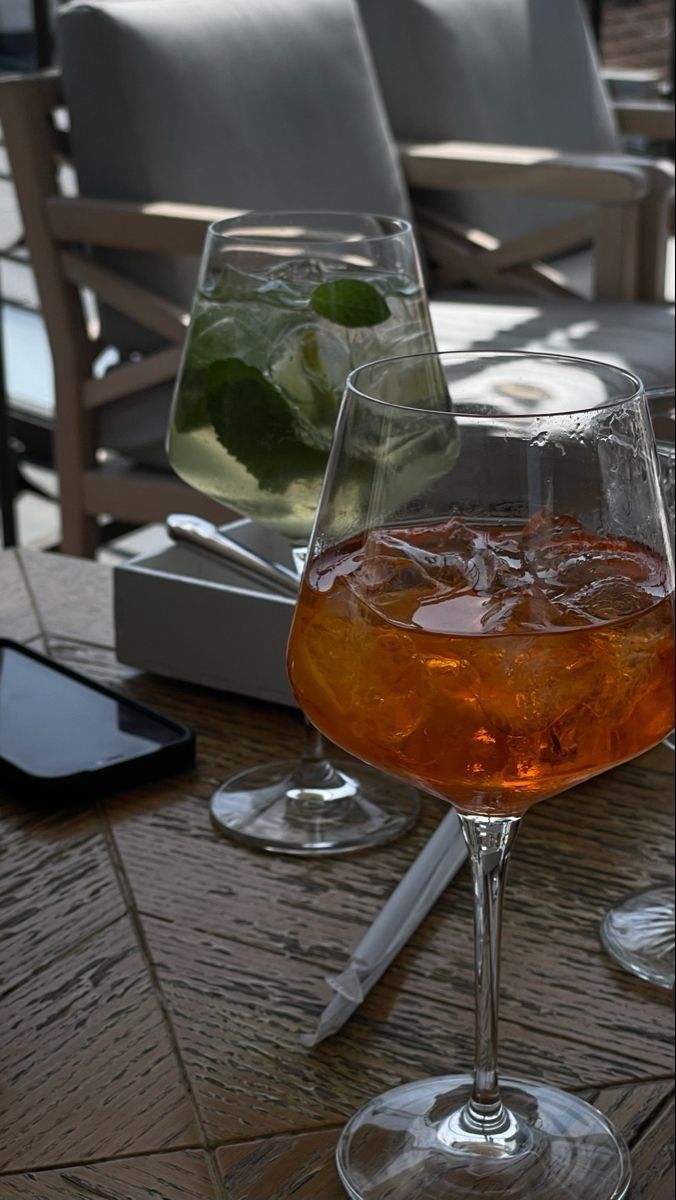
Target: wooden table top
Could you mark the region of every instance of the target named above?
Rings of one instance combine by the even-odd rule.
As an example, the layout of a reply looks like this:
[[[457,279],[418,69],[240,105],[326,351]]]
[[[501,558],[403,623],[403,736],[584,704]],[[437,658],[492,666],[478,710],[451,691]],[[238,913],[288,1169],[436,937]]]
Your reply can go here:
[[[341,1034],[308,1052],[298,1034],[312,1027],[330,994],[323,979],[340,966],[446,810],[440,802],[426,798],[419,826],[397,844],[352,858],[301,860],[259,854],[230,842],[211,829],[207,805],[213,787],[235,769],[288,754],[301,735],[300,717],[292,710],[143,675],[116,663],[109,569],[98,564],[21,550],[0,553],[0,635],[18,640],[193,725],[198,738],[198,765],[182,775],[117,796],[84,812],[35,815],[0,794],[0,1200],[344,1200],[332,1159],[343,1122],[369,1097],[409,1079],[469,1069],[472,1057],[473,1009],[470,884],[466,867]],[[630,1143],[634,1167],[631,1200],[667,1200],[674,1188],[672,995],[623,973],[601,950],[597,926],[607,908],[627,894],[671,879],[673,754],[663,747],[530,812],[516,846],[507,894],[502,997],[501,1068],[580,1092],[609,1114]]]

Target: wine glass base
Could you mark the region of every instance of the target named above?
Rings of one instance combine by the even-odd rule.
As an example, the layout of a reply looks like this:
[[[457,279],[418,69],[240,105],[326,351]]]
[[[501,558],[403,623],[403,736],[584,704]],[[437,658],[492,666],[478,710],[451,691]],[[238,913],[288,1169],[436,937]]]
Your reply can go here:
[[[607,912],[601,925],[601,939],[605,949],[624,969],[645,980],[667,988],[673,988],[675,979],[675,906],[674,893],[666,888],[656,888],[631,897]]]
[[[210,807],[211,817],[217,829],[229,837],[260,850],[299,856],[325,856],[352,853],[391,841],[411,828],[419,815],[420,799],[416,790],[354,760],[332,759],[331,787],[299,787],[297,780],[298,761],[286,760],[260,765],[233,776],[212,795]]]
[[[500,1085],[509,1120],[503,1133],[491,1135],[464,1132],[463,1108],[471,1093],[470,1076],[452,1076],[425,1080],[396,1088],[373,1100],[348,1122],[337,1147],[337,1171],[350,1200],[475,1200],[481,1196],[523,1200],[618,1200],[626,1195],[631,1177],[631,1164],[625,1143],[602,1114],[574,1095],[538,1083],[507,1079]]]

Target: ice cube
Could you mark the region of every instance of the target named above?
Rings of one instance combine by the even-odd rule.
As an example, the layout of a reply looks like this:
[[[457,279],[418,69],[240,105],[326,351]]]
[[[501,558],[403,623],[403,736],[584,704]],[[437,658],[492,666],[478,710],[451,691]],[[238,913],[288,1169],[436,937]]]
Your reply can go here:
[[[557,597],[557,604],[572,616],[576,614],[588,620],[603,622],[617,620],[640,612],[652,606],[654,600],[644,589],[625,575],[595,579],[576,590],[563,592]]]
[[[486,544],[486,535],[482,532],[474,529],[464,521],[457,518],[450,518],[446,521],[431,525],[413,525],[398,532],[402,539],[409,538],[415,546],[426,550],[436,556],[458,556],[462,558],[469,558],[477,546]]]
[[[271,346],[268,361],[268,373],[273,382],[282,388],[311,420],[330,425],[332,433],[345,380],[351,367],[347,347],[331,332],[306,323],[289,330],[285,330],[283,336]]]
[[[447,599],[455,594],[472,590],[479,574],[479,566],[455,551],[436,553],[426,547],[420,538],[415,544],[408,539],[413,535],[411,531],[394,530],[389,532],[373,531],[368,534],[360,551],[354,556],[355,571],[346,578],[352,592],[373,609],[398,622],[413,626],[415,614],[423,603]],[[484,575],[489,570],[483,564]]]
[[[440,594],[442,590],[441,586],[428,572],[423,561],[424,552],[418,552],[417,556],[407,552],[405,547],[397,539],[381,533],[371,533],[367,537],[363,547],[354,557],[354,570],[345,576],[346,583],[355,596],[372,609],[401,624],[412,625],[414,615],[421,600]]]
[[[315,288],[329,277],[330,264],[322,260],[302,253],[295,253],[289,248],[287,257],[267,271],[267,290],[271,299],[287,297],[293,302],[301,302],[305,305],[308,297]]]
[[[475,530],[462,522],[452,519],[439,528],[435,536],[421,537],[414,531],[415,541],[413,545],[405,533],[398,540],[410,558],[421,563],[430,576],[450,588],[468,587],[478,591],[491,590],[498,569],[503,565],[491,545],[485,531]]]
[[[559,572],[571,559],[576,557],[589,546],[589,539],[584,537],[584,528],[575,518],[565,516],[554,519],[550,513],[540,513],[527,524],[522,531],[521,540],[523,560],[526,567],[536,578],[549,582],[555,582]]]
[[[480,677],[479,701],[489,727],[516,737],[543,733],[569,711],[584,702],[598,691],[603,675],[591,637],[576,630],[570,637],[564,632],[507,639],[478,639],[473,661]]]
[[[520,586],[506,587],[492,593],[483,606],[481,621],[482,633],[517,633],[545,631],[572,624],[567,612],[551,602],[540,588],[533,584]]]
[[[572,588],[579,588],[597,581],[615,577],[637,582],[649,582],[654,571],[653,561],[641,553],[617,550],[616,545],[609,543],[603,544],[568,556],[562,555],[555,568],[545,573],[550,590],[559,584],[562,591]]]
[[[312,697],[320,711],[348,714],[351,725],[358,729],[362,744],[370,739],[373,745],[396,742],[410,735],[421,719],[425,690],[425,680],[421,670],[414,640],[403,631],[378,624],[348,590],[342,586],[332,601],[330,615],[312,617],[303,630],[303,655],[305,667],[313,676]]]
[[[480,789],[487,779],[499,775],[505,765],[509,750],[504,740],[487,728],[485,716],[477,698],[479,679],[468,658],[455,653],[449,643],[436,657],[426,653],[423,658],[424,678],[429,692],[420,699],[420,719],[415,729],[396,745],[395,750],[402,767],[410,770],[412,763],[424,779],[428,789],[449,797],[449,781],[460,774],[470,774]]]
[[[523,531],[524,556],[528,567],[549,598],[562,602],[568,609],[576,606],[574,596],[581,596],[580,613],[585,613],[584,597],[590,588],[591,616],[595,616],[596,597],[609,596],[616,591],[608,586],[611,579],[623,580],[630,584],[644,584],[646,590],[661,582],[660,561],[639,545],[627,539],[608,537],[590,531],[570,516],[554,517],[547,513],[539,513]],[[636,598],[636,588],[629,588],[626,614],[640,610],[644,605]],[[619,616],[624,605],[620,604],[618,610]],[[609,611],[616,607],[613,601]],[[598,608],[600,617],[603,604]]]
[[[265,369],[268,348],[271,342],[280,341],[287,335],[290,323],[297,320],[297,315],[258,304],[254,295],[248,303],[241,302],[210,304],[194,314],[191,326],[189,355],[191,363],[206,365],[213,361],[235,356],[260,369]]]
[[[223,264],[217,264],[209,271],[200,288],[201,295],[207,300],[217,303],[239,302],[246,299],[259,290],[262,280],[261,275],[245,268],[243,256],[237,265],[230,261]]]

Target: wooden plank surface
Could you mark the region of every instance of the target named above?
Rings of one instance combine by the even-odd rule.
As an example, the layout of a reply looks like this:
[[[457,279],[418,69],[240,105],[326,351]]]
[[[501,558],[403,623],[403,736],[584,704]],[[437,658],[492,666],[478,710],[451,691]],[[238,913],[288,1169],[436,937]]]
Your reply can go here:
[[[216,1196],[206,1155],[200,1151],[184,1151],[139,1158],[122,1159],[86,1165],[74,1165],[60,1169],[5,1176],[0,1180],[0,1194],[4,1200],[106,1200],[213,1200]]]
[[[196,1146],[198,1134],[184,1081],[159,1004],[126,916],[87,940],[8,993],[0,1003],[0,1027],[2,1034],[2,1092],[0,1098],[0,1127],[3,1131],[0,1167],[7,1171],[126,1154],[137,1154],[178,1146]]]
[[[88,812],[75,814],[40,812],[18,807],[6,799],[0,799],[0,827],[3,831],[0,846],[0,994],[6,992],[91,934],[97,932],[120,917],[125,909],[97,813]]]
[[[0,795],[0,1076],[0,1198],[146,1200],[339,1200],[342,1194],[333,1163],[336,1139],[346,1117],[370,1096],[408,1078],[468,1069],[472,1051],[471,891],[465,868],[345,1029],[310,1052],[301,1047],[299,1033],[312,1027],[329,995],[324,976],[338,970],[446,809],[427,797],[419,825],[405,840],[355,858],[300,861],[250,852],[215,833],[208,819],[211,789],[229,773],[263,758],[288,757],[301,742],[300,718],[292,710],[141,674],[115,661],[109,569],[48,555],[6,552],[0,556],[0,634],[44,645],[55,658],[193,725],[198,735],[197,765],[179,776],[121,794],[90,810],[39,815]],[[636,1172],[630,1200],[664,1200],[673,1192],[673,1005],[669,994],[624,974],[601,950],[597,925],[609,905],[628,893],[671,878],[673,753],[662,748],[531,811],[515,849],[507,899],[501,1039],[503,1069],[579,1090],[611,1116],[630,1142]]]

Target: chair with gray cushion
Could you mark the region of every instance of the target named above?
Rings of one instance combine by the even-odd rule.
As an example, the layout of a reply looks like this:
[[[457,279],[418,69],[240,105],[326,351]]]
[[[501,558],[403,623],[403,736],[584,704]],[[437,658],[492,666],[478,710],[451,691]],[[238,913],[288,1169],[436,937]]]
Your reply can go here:
[[[193,492],[188,499],[168,469],[163,447],[169,403],[207,222],[246,208],[318,208],[408,213],[409,202],[354,0],[191,0],[111,0],[107,3],[70,3],[60,11],[58,35],[61,75],[5,80],[0,87],[0,112],[54,358],[57,414],[55,440],[63,519],[63,547],[77,553],[93,551],[97,538],[96,516],[104,511],[124,519],[153,520],[175,507],[202,509],[205,500]],[[72,160],[77,171],[80,199],[62,195],[54,159],[64,154],[64,136],[51,114],[65,101],[69,117]],[[94,340],[79,302],[83,287],[97,293],[100,328]],[[95,366],[105,348],[113,346],[120,364],[100,379]],[[117,456],[103,471],[94,457],[101,447]]]
[[[537,183],[531,188],[527,172],[517,181],[508,175],[529,157],[534,166],[545,153],[581,167],[622,157],[622,127],[673,141],[673,104],[611,106],[601,75],[584,0],[363,0],[358,0],[391,125],[398,142],[417,146],[408,174],[417,205],[499,239],[495,248],[487,240],[483,268],[490,262],[492,248],[500,250],[494,263],[519,261],[506,249],[513,240],[528,255],[529,243],[564,273],[574,271],[575,283],[599,298],[664,299],[666,224],[673,211],[673,169],[671,164],[641,160],[648,187],[636,214],[612,203],[598,207],[542,193]],[[566,254],[593,238],[622,239],[631,220],[639,223],[634,262],[610,253],[598,256],[594,284],[581,271],[581,259]],[[446,191],[416,186],[426,158],[432,153],[432,144],[444,144]],[[480,167],[485,173],[480,190],[453,184],[454,174],[468,176]],[[595,180],[588,181],[588,199],[594,200]],[[439,166],[439,181],[444,183],[444,170]]]
[[[98,514],[109,513],[126,520],[158,520],[173,507],[202,511],[206,501],[171,477],[162,450],[172,383],[180,354],[199,254],[208,222],[230,211],[283,208],[368,210],[406,216],[412,207],[403,174],[416,169],[415,154],[403,153],[394,141],[355,0],[111,0],[74,1],[63,8],[58,26],[61,73],[0,82],[0,111],[54,358],[57,412],[55,440],[60,479],[65,550],[91,554],[96,541]],[[472,345],[508,338],[515,347],[530,339],[535,316],[546,308],[557,350],[609,358],[627,357],[626,324],[643,306],[574,303],[577,320],[567,307],[558,320],[554,303],[517,302],[517,318],[496,320],[494,303],[483,305],[479,293],[460,293],[433,306],[442,342],[463,340]],[[596,157],[592,165],[516,165],[511,176],[535,178],[549,196],[561,185],[564,196],[599,178],[594,197],[602,208],[616,185],[622,206],[633,213],[646,188],[646,175],[621,159]],[[673,376],[673,365],[659,359],[669,345],[669,318],[654,310],[650,351],[639,357],[661,381]],[[54,160],[66,152],[61,119],[52,115],[65,100],[80,196],[62,195]],[[430,223],[420,229],[433,273],[464,238]],[[520,263],[499,273],[510,286],[551,287],[540,266]],[[100,329],[95,335],[80,303],[83,288],[98,295]],[[102,376],[100,351],[113,346],[120,363]],[[100,467],[95,453],[103,448],[115,455],[111,466]],[[622,344],[612,331],[620,313]],[[434,187],[436,166],[422,174]],[[580,348],[577,331],[588,330]]]

